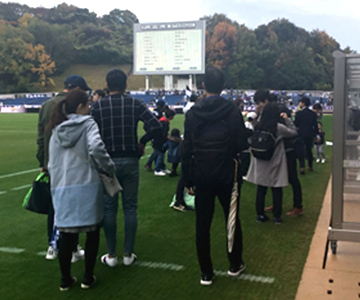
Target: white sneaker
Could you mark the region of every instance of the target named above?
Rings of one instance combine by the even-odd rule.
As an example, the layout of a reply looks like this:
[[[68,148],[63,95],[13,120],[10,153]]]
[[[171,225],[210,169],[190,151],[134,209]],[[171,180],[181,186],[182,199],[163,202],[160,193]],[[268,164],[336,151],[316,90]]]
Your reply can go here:
[[[166,176],[166,173],[164,171],[160,170],[161,171],[155,171],[154,174],[156,176]]]
[[[167,169],[163,169],[165,170],[161,170],[166,174],[171,174],[171,171]]]
[[[118,258],[116,257],[109,257],[109,254],[104,254],[106,255],[103,255],[100,259],[102,263],[111,267],[114,267],[118,265]]]
[[[54,247],[50,246],[49,245],[45,258],[48,260],[55,260],[57,257],[57,251],[52,248]]]
[[[324,157],[321,161],[321,163],[326,163],[324,162],[326,161]]]
[[[82,249],[80,245],[77,245],[77,251],[72,253],[72,257],[71,262],[74,263],[82,259],[84,259],[85,255],[85,251]]]
[[[319,157],[317,160],[316,158],[316,163],[319,163],[320,161]]]
[[[123,259],[123,263],[125,266],[129,266],[133,264],[136,261],[137,257],[133,252],[130,256],[124,256]]]

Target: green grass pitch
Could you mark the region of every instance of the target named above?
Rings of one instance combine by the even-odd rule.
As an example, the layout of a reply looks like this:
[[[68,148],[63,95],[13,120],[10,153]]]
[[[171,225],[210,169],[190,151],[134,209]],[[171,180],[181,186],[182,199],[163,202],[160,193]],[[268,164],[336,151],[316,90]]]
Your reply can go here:
[[[177,299],[240,299],[251,300],[268,299],[285,300],[294,299],[300,279],[331,171],[332,147],[325,147],[326,164],[314,164],[314,172],[299,177],[302,183],[305,215],[297,218],[289,218],[283,215],[284,221],[283,226],[276,226],[271,222],[263,224],[256,223],[255,202],[256,186],[245,182],[241,190],[240,215],[243,230],[244,258],[247,267],[244,275],[239,280],[225,276],[228,266],[225,247],[225,227],[221,206],[217,203],[211,231],[211,249],[214,268],[218,271],[212,286],[204,287],[199,284],[200,274],[196,256],[195,241],[195,212],[179,213],[168,207],[176,190],[177,178],[157,177],[144,169],[146,157],[140,161],[139,222],[135,251],[138,257],[138,263],[130,267],[120,266],[111,269],[98,261],[94,271],[99,281],[93,288],[87,291],[81,290],[79,283],[68,292],[59,292],[60,273],[57,261],[46,261],[43,255],[37,253],[47,250],[46,224],[46,216],[35,214],[25,210],[21,205],[28,188],[37,174],[38,163],[36,157],[37,114],[0,114],[0,299]],[[122,208],[120,204],[118,219],[118,253],[122,256],[123,226]],[[322,120],[327,141],[332,141],[332,116],[324,116]],[[284,190],[283,213],[292,208],[292,194],[291,187]],[[80,261],[72,265],[72,274],[81,280],[84,272],[84,262]],[[183,129],[184,115],[177,115],[169,126]],[[106,252],[105,238],[102,231],[99,252],[99,257]],[[5,251],[9,248],[23,249],[22,253],[10,253]],[[271,194],[269,190],[267,204],[271,204]],[[8,175],[29,170],[29,172],[12,176]],[[150,155],[152,148],[148,147],[145,155]],[[84,247],[84,235],[79,240]]]

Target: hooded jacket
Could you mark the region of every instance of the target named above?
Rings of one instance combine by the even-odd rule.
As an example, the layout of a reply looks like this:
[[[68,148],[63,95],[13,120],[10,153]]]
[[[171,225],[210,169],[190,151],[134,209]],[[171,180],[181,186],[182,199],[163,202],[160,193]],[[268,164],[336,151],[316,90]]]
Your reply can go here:
[[[258,159],[254,157],[252,158],[248,173],[246,177],[248,182],[251,182],[258,185],[269,187],[284,187],[288,185],[288,172],[286,156],[283,138],[291,138],[296,136],[297,132],[294,123],[289,119],[284,119],[285,125],[278,122],[277,125],[276,139],[277,145],[275,149],[274,153],[270,160],[264,160]]]
[[[78,227],[95,225],[102,221],[104,215],[103,188],[97,170],[110,174],[114,173],[115,167],[110,157],[100,136],[98,126],[91,116],[86,116],[74,114],[69,114],[67,120],[54,128],[50,141],[49,148],[49,162],[48,167],[50,175],[52,197],[55,213],[55,225],[60,228],[67,227]]]
[[[164,145],[167,141],[168,131],[169,133],[170,124],[169,120],[164,116],[162,116],[159,120],[160,123],[162,127],[162,131],[160,136],[154,138],[152,142],[152,147],[162,152],[165,152]]]
[[[199,176],[196,175],[196,168],[193,163],[194,144],[192,132],[195,132],[199,125],[205,121],[215,122],[222,119],[226,124],[229,135],[229,141],[227,157],[227,162],[219,172],[222,174],[209,174],[207,175],[212,176],[211,181],[222,181],[227,184],[232,183],[234,179],[234,163],[233,159],[243,150],[248,148],[247,137],[248,136],[240,110],[234,105],[232,101],[223,98],[219,96],[210,96],[199,101],[187,112],[185,121],[184,138],[182,153],[182,169],[184,173],[185,183],[185,187],[190,187],[199,183]],[[212,164],[217,164],[216,161],[210,159],[204,163]]]

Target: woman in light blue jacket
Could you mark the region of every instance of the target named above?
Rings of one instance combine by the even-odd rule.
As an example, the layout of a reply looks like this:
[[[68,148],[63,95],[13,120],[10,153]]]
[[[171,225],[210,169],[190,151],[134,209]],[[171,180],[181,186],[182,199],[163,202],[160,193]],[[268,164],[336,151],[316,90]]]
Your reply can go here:
[[[71,276],[71,267],[72,247],[78,233],[83,232],[87,233],[85,249],[85,274],[81,286],[84,290],[90,287],[97,281],[93,273],[99,245],[99,229],[104,216],[103,189],[99,176],[98,171],[113,175],[115,166],[107,152],[100,136],[97,124],[88,114],[89,108],[88,95],[81,91],[77,90],[69,93],[65,99],[59,102],[55,108],[47,130],[53,130],[49,146],[49,162],[48,167],[50,175],[52,197],[55,213],[55,224],[60,232],[59,245],[59,263],[62,276],[60,290],[65,291],[75,284],[76,278]]]

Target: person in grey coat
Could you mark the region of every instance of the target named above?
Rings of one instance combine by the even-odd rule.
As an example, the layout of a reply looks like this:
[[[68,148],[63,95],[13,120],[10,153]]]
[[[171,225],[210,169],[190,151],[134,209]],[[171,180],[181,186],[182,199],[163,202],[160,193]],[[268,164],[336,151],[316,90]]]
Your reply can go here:
[[[288,178],[286,156],[284,147],[283,138],[292,137],[297,135],[296,127],[284,112],[279,115],[285,120],[285,125],[278,122],[279,109],[276,103],[267,103],[264,107],[260,117],[260,121],[256,124],[255,129],[269,131],[276,136],[276,145],[274,153],[270,160],[264,160],[253,157],[249,169],[247,176],[247,181],[257,184],[256,206],[257,216],[257,222],[264,222],[270,219],[264,214],[265,199],[267,188],[271,186],[273,198],[273,206],[274,224],[282,224],[281,214],[282,212],[282,187],[288,186]]]
[[[81,285],[82,289],[88,289],[97,281],[93,273],[99,245],[99,228],[104,216],[103,187],[99,177],[99,171],[112,175],[115,171],[115,166],[109,155],[101,138],[97,124],[92,117],[87,115],[89,111],[88,95],[81,91],[73,91],[68,94],[65,99],[61,101],[55,106],[51,120],[46,130],[53,130],[49,146],[49,161],[48,168],[51,175],[50,181],[53,205],[55,210],[55,224],[60,232],[59,245],[59,261],[61,273],[61,280],[60,291],[66,291],[76,282],[76,278],[71,276],[72,245],[78,233],[83,232],[87,233],[85,249],[85,274]]]

